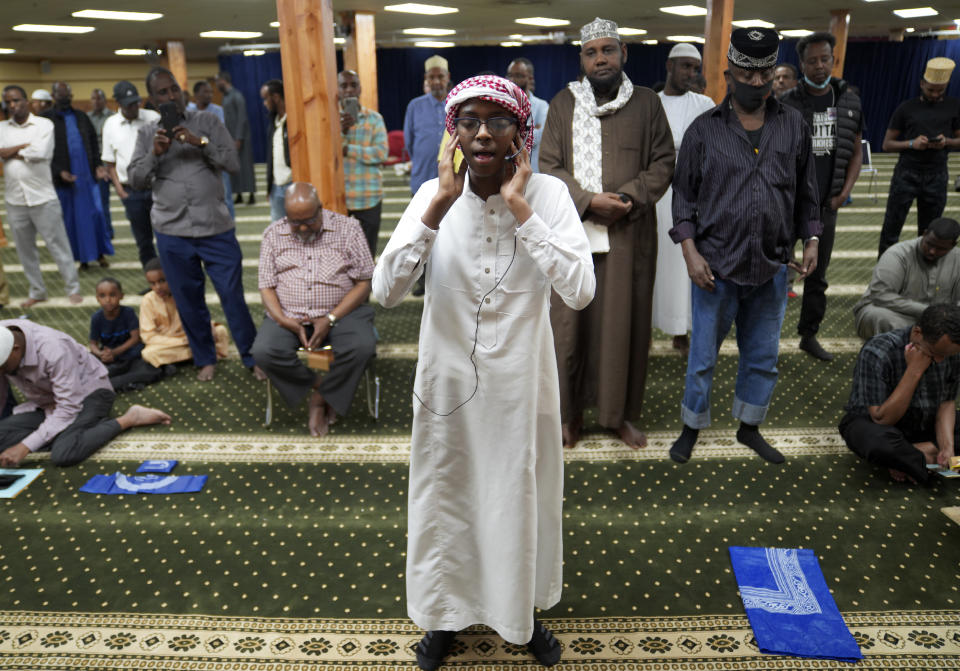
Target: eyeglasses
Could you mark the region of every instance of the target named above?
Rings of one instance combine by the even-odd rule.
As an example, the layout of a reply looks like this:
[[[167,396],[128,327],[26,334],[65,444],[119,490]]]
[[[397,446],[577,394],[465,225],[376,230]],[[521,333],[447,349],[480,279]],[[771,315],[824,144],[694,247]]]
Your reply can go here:
[[[517,124],[517,120],[512,118],[502,117],[494,117],[484,120],[468,117],[454,119],[455,125],[459,135],[463,137],[471,137],[477,134],[481,125],[485,125],[488,131],[491,135],[500,137],[508,135]]]
[[[306,226],[312,228],[322,221],[322,207],[318,207],[312,216],[306,219],[297,219],[287,218],[287,222],[290,227],[294,229],[298,229],[302,226]]]

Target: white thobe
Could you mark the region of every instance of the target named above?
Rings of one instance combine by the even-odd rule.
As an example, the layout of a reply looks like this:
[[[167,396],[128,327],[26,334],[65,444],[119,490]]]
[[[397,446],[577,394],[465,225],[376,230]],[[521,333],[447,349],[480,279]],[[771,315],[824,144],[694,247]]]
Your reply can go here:
[[[671,207],[673,191],[671,185],[656,206],[658,241],[657,264],[653,298],[653,326],[671,335],[685,335],[691,326],[691,283],[680,246],[672,241],[668,232],[673,226]],[[691,123],[704,112],[715,107],[715,103],[707,96],[691,92],[678,96],[667,96],[662,90],[659,94],[671,129],[676,150],[679,155],[683,135]]]
[[[552,176],[533,173],[524,194],[535,214],[520,227],[499,194],[484,201],[470,190],[469,182],[435,231],[422,224],[421,217],[439,187],[437,178],[423,184],[405,211],[373,273],[373,296],[387,308],[399,303],[427,266],[415,390],[408,502],[407,595],[409,617],[425,630],[459,630],[478,623],[491,627],[510,643],[525,644],[531,638],[534,606],[547,609],[559,601],[562,583],[562,506],[563,466],[558,377],[549,312],[551,288],[573,309],[583,309],[594,297],[595,281],[591,254],[579,217],[565,184]]]

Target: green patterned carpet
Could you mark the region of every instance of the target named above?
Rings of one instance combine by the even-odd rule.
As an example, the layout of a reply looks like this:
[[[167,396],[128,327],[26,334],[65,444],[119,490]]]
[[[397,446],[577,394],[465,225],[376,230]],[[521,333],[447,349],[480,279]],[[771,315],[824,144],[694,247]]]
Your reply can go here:
[[[163,407],[175,418],[171,426],[135,430],[121,436],[90,461],[72,469],[47,468],[41,478],[5,507],[4,535],[0,536],[0,667],[12,669],[388,669],[416,667],[411,649],[421,634],[404,614],[406,470],[411,416],[410,389],[422,302],[411,299],[392,311],[375,306],[380,339],[376,369],[382,384],[380,418],[370,417],[361,387],[352,409],[323,441],[305,435],[305,411],[276,404],[273,425],[264,428],[265,389],[232,357],[219,365],[213,383],[199,383],[189,365],[169,380],[117,400],[118,412],[135,402]],[[789,458],[782,468],[763,463],[733,440],[730,408],[737,360],[732,337],[722,351],[713,398],[714,428],[705,432],[693,462],[681,468],[666,458],[666,450],[678,430],[685,363],[663,334],[655,334],[642,426],[650,433],[650,447],[635,453],[592,426],[586,440],[566,454],[564,592],[561,604],[543,615],[566,648],[560,669],[834,669],[844,664],[762,656],[743,613],[726,550],[730,544],[814,548],[838,605],[863,649],[867,668],[957,668],[960,664],[960,528],[939,511],[960,504],[956,481],[921,489],[898,484],[850,455],[835,432],[859,346],[850,311],[869,279],[893,160],[880,155],[876,203],[863,182],[840,216],[823,341],[838,357],[825,365],[796,350],[799,300],[790,300],[784,325],[779,382],[768,421],[769,437]],[[200,494],[173,496],[98,496],[76,491],[94,473],[130,472],[143,458],[179,458],[178,474],[208,474],[210,483]],[[40,251],[52,300],[28,311],[31,318],[86,340],[99,268],[81,274],[85,303],[69,307],[50,256]],[[461,634],[449,666],[474,670],[537,666],[522,647],[511,646],[481,627]],[[245,255],[244,282],[255,321],[263,314],[255,286],[258,241],[269,211],[265,204],[238,207],[238,232]],[[116,252],[109,273],[125,283],[128,304],[137,305],[144,282],[120,203],[113,202]],[[405,181],[388,173],[381,249],[409,198]],[[26,296],[26,284],[14,248],[0,250],[15,305]],[[960,214],[960,194],[950,193],[947,216]],[[208,287],[214,319],[224,319],[212,288]],[[18,317],[23,311],[7,306],[0,315]],[[911,213],[904,237],[916,226]]]

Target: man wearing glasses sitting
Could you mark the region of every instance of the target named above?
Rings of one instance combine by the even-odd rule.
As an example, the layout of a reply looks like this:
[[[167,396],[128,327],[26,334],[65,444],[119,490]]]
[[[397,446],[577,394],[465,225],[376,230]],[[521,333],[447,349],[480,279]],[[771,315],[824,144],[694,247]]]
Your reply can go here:
[[[309,395],[308,429],[316,437],[325,435],[337,416],[346,414],[367,362],[374,355],[376,343],[373,325],[374,310],[367,302],[374,265],[363,231],[356,220],[323,208],[312,184],[294,182],[287,188],[285,198],[286,216],[272,223],[264,233],[259,260],[259,288],[267,315],[258,332],[251,351],[256,361],[291,409]],[[297,348],[313,350],[326,345],[332,346],[335,361],[322,377],[302,363],[297,355]]]

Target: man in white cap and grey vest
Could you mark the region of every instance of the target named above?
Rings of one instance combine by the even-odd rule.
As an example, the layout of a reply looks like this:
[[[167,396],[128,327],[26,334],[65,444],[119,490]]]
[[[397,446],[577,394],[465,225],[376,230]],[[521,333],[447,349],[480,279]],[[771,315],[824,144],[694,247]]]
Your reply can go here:
[[[690,327],[691,315],[690,295],[691,284],[680,248],[668,236],[673,224],[671,206],[673,193],[672,186],[657,203],[656,210],[658,237],[658,246],[653,299],[653,326],[673,336],[673,347],[685,353],[689,350],[688,331]],[[696,47],[689,43],[678,43],[670,50],[666,66],[666,83],[659,95],[671,129],[675,148],[679,151],[684,133],[695,118],[716,106],[712,99],[690,90],[702,68],[702,58]]]
[[[652,90],[634,85],[622,70],[628,56],[615,22],[599,18],[582,27],[580,61],[585,75],[581,81],[572,82],[552,99],[542,139],[539,170],[563,180],[569,189],[591,247],[596,278],[596,299],[579,313],[553,294],[550,314],[558,361],[564,446],[572,447],[579,441],[585,408],[596,407],[598,425],[617,433],[623,442],[634,449],[646,446],[646,435],[631,423],[641,416],[651,332],[651,313],[657,249],[655,205],[668,188],[674,169],[674,144],[662,103]]]
[[[942,216],[946,202],[949,177],[947,163],[949,150],[960,148],[960,99],[944,95],[956,63],[948,58],[939,57],[928,60],[920,85],[921,95],[904,102],[895,110],[885,134],[882,147],[884,152],[899,152],[900,156],[891,180],[883,226],[880,236],[878,258],[889,247],[898,242],[902,228],[913,201],[917,200],[917,215],[918,235],[922,235],[933,220]]]
[[[0,468],[16,467],[32,452],[50,450],[50,462],[59,467],[78,464],[129,427],[157,424],[170,424],[170,416],[160,410],[134,405],[116,420],[109,417],[115,396],[106,368],[89,350],[64,333],[26,320],[0,320],[0,374],[0,408],[6,403],[12,383],[27,400],[13,408],[13,414],[0,420]]]

